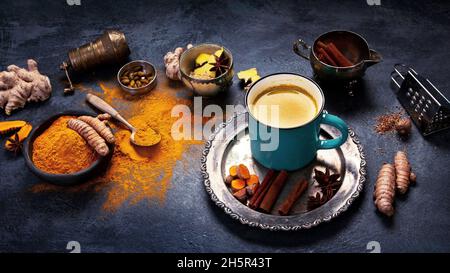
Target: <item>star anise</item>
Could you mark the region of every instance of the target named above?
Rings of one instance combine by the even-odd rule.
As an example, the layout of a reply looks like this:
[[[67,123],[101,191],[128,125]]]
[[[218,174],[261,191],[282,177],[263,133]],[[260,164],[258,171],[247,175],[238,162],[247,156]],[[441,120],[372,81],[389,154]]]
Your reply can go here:
[[[215,72],[217,77],[221,75],[227,71],[230,67],[230,59],[226,56],[225,51],[221,51],[223,52],[218,56],[214,55],[215,59],[215,62],[209,64],[213,66],[210,70]]]
[[[10,145],[9,149],[14,152],[15,156],[16,155],[22,150],[22,142],[21,142],[18,134],[16,132],[11,139],[10,137],[9,143],[10,141]]]
[[[315,196],[313,195],[308,197],[307,208],[308,211],[314,210],[314,209],[319,207],[327,202],[328,200],[325,195],[322,195],[318,192],[317,191]]]
[[[330,176],[330,171],[327,167],[325,173],[320,171],[316,169],[314,170],[315,174],[315,179],[318,183],[320,188],[321,188],[323,194],[325,194],[330,200],[339,189],[342,183],[343,182],[339,180],[340,176],[339,174],[331,174]]]
[[[339,189],[343,181],[339,180],[340,176],[339,174],[330,174],[330,169],[326,168],[325,172],[320,171],[314,168],[315,177],[314,177],[318,184],[319,184],[318,189],[319,187],[322,194],[321,196],[318,191],[315,196],[310,196],[308,200],[308,210],[314,209],[324,204],[332,198]]]

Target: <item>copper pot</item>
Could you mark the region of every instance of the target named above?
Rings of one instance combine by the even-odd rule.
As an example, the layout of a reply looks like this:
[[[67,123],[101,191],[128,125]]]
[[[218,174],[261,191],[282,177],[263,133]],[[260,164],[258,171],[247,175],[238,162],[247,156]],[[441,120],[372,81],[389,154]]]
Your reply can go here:
[[[319,79],[328,80],[352,80],[364,76],[365,72],[367,68],[382,61],[382,56],[374,50],[369,48],[367,41],[360,35],[350,31],[342,30],[335,30],[322,34],[316,38],[312,46],[309,46],[306,42],[299,38],[293,45],[293,51],[298,55],[307,60],[309,60],[314,73]],[[326,43],[333,42],[354,65],[346,67],[338,67],[330,65],[319,60],[315,52],[317,49],[317,43],[320,41]]]

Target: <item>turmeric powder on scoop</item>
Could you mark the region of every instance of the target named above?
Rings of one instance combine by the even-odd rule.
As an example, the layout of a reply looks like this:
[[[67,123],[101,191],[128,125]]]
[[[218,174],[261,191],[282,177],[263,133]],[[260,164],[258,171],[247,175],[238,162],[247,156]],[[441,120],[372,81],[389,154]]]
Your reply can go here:
[[[149,127],[146,128],[137,130],[134,137],[135,143],[140,146],[151,146],[158,143],[162,137],[151,128]]]
[[[55,174],[69,174],[78,172],[89,167],[96,161],[98,157],[96,153],[77,132],[67,127],[67,121],[76,117],[70,116],[62,116],[53,122],[51,126],[35,139],[33,143],[32,160],[35,166],[45,172]]]

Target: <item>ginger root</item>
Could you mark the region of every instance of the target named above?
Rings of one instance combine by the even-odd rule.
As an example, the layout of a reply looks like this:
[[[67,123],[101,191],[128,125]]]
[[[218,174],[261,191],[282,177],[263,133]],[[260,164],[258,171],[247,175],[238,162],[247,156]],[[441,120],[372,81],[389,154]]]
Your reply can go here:
[[[23,141],[26,139],[32,130],[32,125],[28,123],[26,123],[20,130],[6,140],[5,145],[5,149],[16,153],[20,151],[21,150]]]
[[[81,116],[77,118],[86,123],[96,130],[99,135],[104,138],[107,142],[111,144],[115,142],[115,138],[110,128],[106,126],[104,122],[103,123],[100,119],[89,116]]]
[[[38,71],[38,66],[36,61],[32,59],[27,60],[28,68],[21,68],[15,65],[9,65],[6,71],[0,72],[0,108],[4,109],[6,114],[9,115],[15,110],[24,107],[27,102],[33,102],[44,101],[50,96],[52,89],[49,78]]]
[[[15,120],[13,121],[4,121],[0,122],[0,135],[2,135],[7,134],[11,132],[19,129],[26,125],[26,122],[21,120]]]
[[[401,151],[398,151],[396,155],[395,154],[394,162],[396,173],[396,187],[397,191],[401,194],[405,194],[407,191],[410,184],[411,179],[412,177],[415,182],[415,173],[413,178],[412,176],[411,178],[411,168],[405,152]]]
[[[109,153],[109,149],[104,139],[98,134],[96,130],[89,125],[83,121],[78,119],[70,119],[68,122],[68,127],[76,132],[85,139],[88,144],[101,156],[105,156]]]
[[[179,47],[174,50],[174,52],[167,52],[165,56],[164,57],[164,62],[166,70],[166,73],[167,77],[173,80],[181,80],[180,74],[179,61],[181,55],[185,50],[184,48],[180,47]],[[192,47],[192,44],[188,44],[186,48],[189,49]]]
[[[252,84],[261,78],[258,73],[257,69],[255,68],[251,68],[246,70],[238,72],[237,75],[244,90],[248,91]]]
[[[374,193],[374,201],[375,205],[380,212],[388,216],[392,216],[394,213],[394,208],[393,206],[395,194],[395,181],[396,175],[394,166],[391,164],[385,163],[380,170],[377,179],[375,186]]]

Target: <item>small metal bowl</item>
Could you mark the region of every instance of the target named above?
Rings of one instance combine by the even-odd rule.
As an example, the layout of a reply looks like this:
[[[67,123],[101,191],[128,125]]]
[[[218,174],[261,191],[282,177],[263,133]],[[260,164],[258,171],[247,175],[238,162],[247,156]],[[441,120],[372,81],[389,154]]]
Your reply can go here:
[[[140,60],[136,60],[130,62],[126,64],[118,71],[117,76],[117,80],[121,88],[132,95],[138,95],[147,93],[155,87],[157,83],[157,72],[153,64],[150,63],[146,61]],[[143,71],[146,73],[152,73],[154,76],[152,80],[147,84],[143,86],[135,88],[131,88],[123,84],[122,83],[120,79],[126,71],[131,70],[138,67],[143,67]]]
[[[96,116],[92,113],[83,111],[66,111],[52,116],[48,119],[44,121],[38,126],[34,128],[29,136],[25,141],[23,151],[26,164],[31,171],[37,176],[42,179],[53,184],[60,185],[70,185],[83,182],[90,178],[100,174],[105,169],[109,162],[114,151],[114,145],[109,144],[110,151],[109,154],[103,157],[101,155],[92,165],[85,169],[75,173],[69,174],[53,174],[45,172],[37,167],[35,165],[32,160],[33,141],[48,128],[49,128],[56,119],[62,116],[79,116],[83,115]]]
[[[215,44],[200,44],[189,49],[182,54],[180,58],[180,72],[182,80],[186,86],[198,94],[204,96],[214,96],[219,92],[228,89],[231,85],[234,74],[233,67],[233,58],[231,53],[228,49],[224,47],[224,53],[230,60],[230,69],[218,77],[211,79],[200,79],[190,76],[190,73],[195,69],[195,60],[200,53],[212,54],[216,51],[222,48],[222,46]]]

